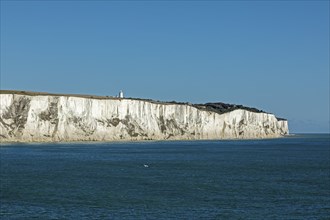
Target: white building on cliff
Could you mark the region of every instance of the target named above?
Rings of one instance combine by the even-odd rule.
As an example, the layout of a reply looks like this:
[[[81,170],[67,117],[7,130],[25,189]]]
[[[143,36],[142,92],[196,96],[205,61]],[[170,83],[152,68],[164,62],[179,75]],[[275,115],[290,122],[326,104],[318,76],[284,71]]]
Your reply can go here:
[[[119,94],[119,98],[124,98],[124,94],[122,90],[120,90]]]

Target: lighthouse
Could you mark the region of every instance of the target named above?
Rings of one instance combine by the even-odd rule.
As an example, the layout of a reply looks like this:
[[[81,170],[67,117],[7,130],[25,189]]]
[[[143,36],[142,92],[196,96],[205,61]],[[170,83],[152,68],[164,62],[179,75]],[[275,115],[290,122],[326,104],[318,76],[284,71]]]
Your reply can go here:
[[[122,90],[120,90],[119,94],[119,98],[124,98],[124,94]]]

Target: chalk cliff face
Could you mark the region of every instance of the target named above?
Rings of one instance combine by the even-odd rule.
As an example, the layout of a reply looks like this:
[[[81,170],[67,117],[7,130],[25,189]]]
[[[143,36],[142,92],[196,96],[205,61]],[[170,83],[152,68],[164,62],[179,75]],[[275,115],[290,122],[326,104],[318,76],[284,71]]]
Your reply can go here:
[[[273,114],[252,112],[247,110],[239,109],[221,114],[215,112],[199,109],[191,105],[185,104],[155,103],[146,100],[126,99],[102,99],[68,96],[42,95],[0,94],[0,134],[1,142],[38,142],[61,141],[104,141],[127,140],[165,140],[170,139],[174,140],[197,139],[228,139],[267,138],[278,137],[288,134],[288,125],[286,120],[279,120]]]

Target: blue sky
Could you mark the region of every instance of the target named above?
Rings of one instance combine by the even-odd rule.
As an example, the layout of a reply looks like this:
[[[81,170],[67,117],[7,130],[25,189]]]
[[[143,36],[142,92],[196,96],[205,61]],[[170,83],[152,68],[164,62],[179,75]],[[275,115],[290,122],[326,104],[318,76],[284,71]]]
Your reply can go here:
[[[155,1],[1,1],[1,89],[105,95],[116,95],[121,88],[127,96],[169,101],[173,100],[196,103],[214,102],[219,101],[256,107],[288,119],[291,132],[329,132],[329,1],[312,1]]]

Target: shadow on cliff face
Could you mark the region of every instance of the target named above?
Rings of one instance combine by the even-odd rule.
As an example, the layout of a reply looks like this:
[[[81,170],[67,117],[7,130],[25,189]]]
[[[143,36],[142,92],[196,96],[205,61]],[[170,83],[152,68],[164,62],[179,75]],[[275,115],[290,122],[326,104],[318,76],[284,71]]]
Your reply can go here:
[[[96,128],[95,126],[91,126],[91,124],[86,121],[84,117],[72,116],[74,117],[69,118],[69,122],[73,124],[76,128],[80,129],[84,134],[85,136],[89,136],[93,134],[96,130]]]
[[[57,132],[58,128],[59,121],[58,116],[58,102],[59,98],[58,97],[54,97],[49,103],[50,103],[47,109],[39,114],[39,118],[44,121],[49,121],[54,127],[52,134],[52,137],[54,137]],[[46,136],[48,135],[43,135]]]
[[[128,133],[130,137],[147,136],[147,135],[143,130],[139,124],[128,115],[126,115],[125,119],[120,120],[121,123],[126,126],[127,133]]]
[[[160,131],[165,135],[167,135],[167,138],[165,139],[168,139],[173,136],[179,135],[183,135],[185,134],[185,130],[179,126],[179,125],[176,120],[172,118],[173,119],[166,119],[166,121],[162,115],[161,115],[157,121]]]
[[[14,99],[12,104],[7,108],[5,113],[4,113],[0,119],[0,124],[1,122],[4,126],[4,127],[8,129],[8,134],[11,136],[16,136],[21,135],[27,121],[29,109],[30,109],[30,99],[24,96]]]

